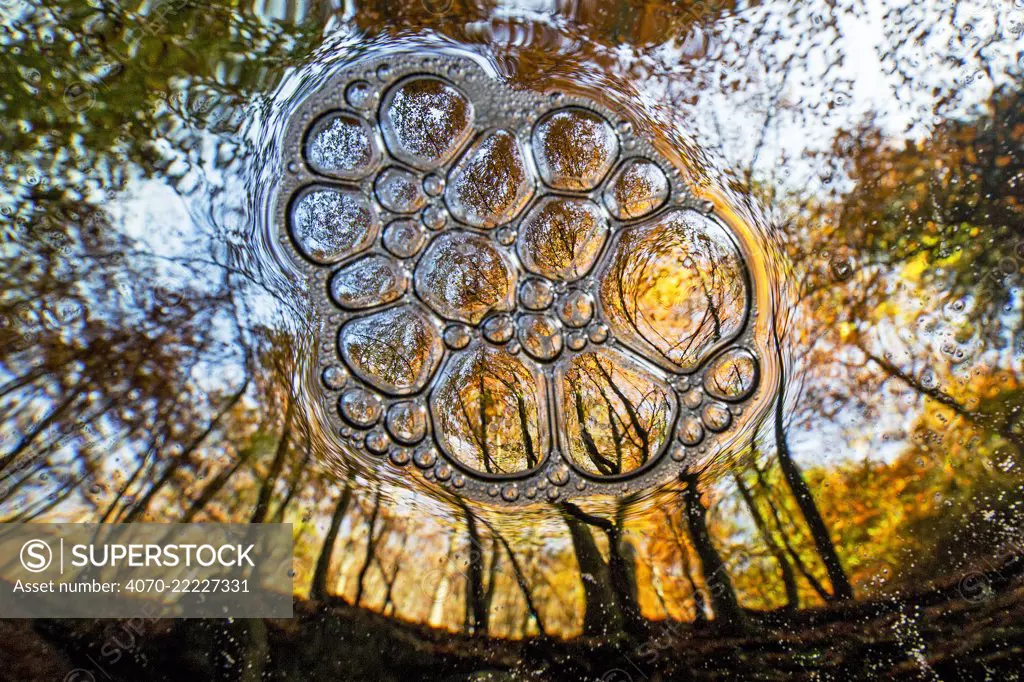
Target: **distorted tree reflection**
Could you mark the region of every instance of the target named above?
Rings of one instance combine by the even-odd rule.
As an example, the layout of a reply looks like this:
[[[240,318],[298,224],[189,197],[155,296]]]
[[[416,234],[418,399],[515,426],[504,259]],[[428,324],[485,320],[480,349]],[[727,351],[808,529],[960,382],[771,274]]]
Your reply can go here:
[[[542,422],[544,393],[541,380],[523,361],[502,349],[482,346],[455,360],[445,371],[432,398],[432,408],[439,423],[442,443],[454,456],[472,469],[489,474],[515,473],[535,468],[541,460],[546,437],[546,423]]]
[[[1010,50],[984,37],[972,52],[949,7],[892,9],[885,30],[903,39],[878,55],[910,109],[936,115],[906,135],[867,103],[848,119],[849,85],[837,69],[807,94],[800,71],[842,30],[846,6],[756,7],[717,23],[721,6],[689,14],[666,2],[633,7],[583,2],[571,10],[590,33],[566,53],[547,27],[504,20],[466,25],[430,14],[423,5],[360,8],[355,21],[372,34],[385,16],[508,40],[511,57],[496,67],[526,85],[609,68],[621,80],[649,87],[703,137],[698,146],[727,157],[735,176],[716,177],[770,231],[794,290],[779,309],[757,311],[774,322],[778,402],[722,479],[694,471],[653,499],[588,500],[509,515],[461,498],[426,503],[406,487],[348,462],[317,421],[307,395],[308,324],[298,299],[254,257],[251,205],[224,217],[218,206],[227,199],[256,146],[240,124],[275,112],[257,104],[320,41],[327,5],[291,9],[310,23],[291,25],[251,18],[222,3],[182,6],[113,73],[88,80],[108,57],[101,43],[119,40],[139,17],[100,7],[45,3],[25,10],[24,31],[3,34],[8,82],[22,86],[34,71],[49,78],[71,50],[82,56],[69,78],[94,85],[97,100],[87,111],[65,101],[66,82],[5,101],[3,210],[14,227],[4,248],[0,322],[0,520],[292,522],[296,532],[296,592],[325,611],[296,626],[311,642],[346,641],[332,627],[365,611],[483,638],[644,636],[660,624],[685,625],[679,649],[705,643],[704,631],[821,642],[821,631],[798,630],[812,620],[842,619],[854,594],[868,630],[876,598],[912,617],[923,603],[970,615],[987,606],[948,586],[982,562],[987,586],[1004,591],[1016,575],[999,560],[1019,527],[1022,454],[1020,329],[1022,104],[1019,84],[976,50]],[[597,355],[583,361],[557,390],[510,356],[467,365],[442,414],[467,466],[492,475],[534,468],[551,449],[542,402],[562,390],[574,456],[601,476],[629,472],[651,461],[671,427],[665,393]],[[732,275],[705,241],[684,245],[696,264],[662,255],[681,246],[664,235],[629,253],[613,281],[624,326],[671,364],[724,337]],[[157,185],[170,187],[165,204],[197,223],[178,251],[160,252],[116,211],[134,195],[163,197]],[[931,82],[909,55],[934,25],[953,27],[945,56],[965,64],[955,85]],[[791,119],[812,132],[826,119],[834,145],[808,155],[822,183],[787,188],[802,148],[781,127]],[[238,659],[258,670],[275,629],[254,622],[235,625]],[[696,293],[675,327],[637,303],[659,299],[665,281]],[[549,258],[568,272],[586,239],[560,224]],[[510,292],[505,272],[487,271],[472,303],[489,306]],[[885,631],[872,630],[857,653],[909,648]],[[1020,636],[1013,623],[979,634],[978,652]],[[781,60],[772,47],[803,31],[814,36]],[[55,46],[44,54],[29,37],[56,22]],[[734,119],[707,123],[696,111],[708,102]],[[923,637],[969,636],[946,621]],[[313,671],[335,659],[318,649],[305,663]],[[716,129],[754,147],[715,145]],[[544,36],[550,51],[518,43],[524,35]],[[214,109],[196,112],[196,95],[211,95]],[[473,6],[466,15],[483,22],[490,9]],[[770,204],[763,214],[751,207],[753,194]],[[934,84],[940,103],[919,104]],[[980,81],[994,92],[970,100]],[[839,48],[821,62],[839,65]],[[739,78],[714,89],[713,78]],[[766,118],[747,121],[750,107]]]
[[[568,440],[568,454],[581,467],[602,475],[616,475],[636,470],[645,465],[661,448],[666,439],[671,411],[668,391],[636,368],[625,363],[625,359],[609,354],[587,353],[575,358],[563,376],[565,395],[562,406]]]

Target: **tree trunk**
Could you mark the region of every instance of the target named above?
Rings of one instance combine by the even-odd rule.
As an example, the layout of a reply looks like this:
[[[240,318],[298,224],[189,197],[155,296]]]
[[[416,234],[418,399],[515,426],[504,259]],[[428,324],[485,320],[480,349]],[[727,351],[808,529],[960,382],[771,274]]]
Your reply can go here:
[[[617,506],[615,523],[606,529],[610,547],[609,566],[613,586],[618,597],[627,627],[632,632],[642,632],[646,627],[646,621],[641,615],[638,598],[638,590],[636,578],[635,549],[631,543],[622,539],[622,527],[629,502],[621,500]]]
[[[283,468],[291,438],[291,430],[295,406],[295,398],[289,385],[288,400],[280,438],[270,467],[261,485],[250,523],[262,523],[266,518],[274,486]]]
[[[681,477],[686,486],[682,492],[685,514],[690,535],[701,565],[715,617],[720,627],[727,631],[736,632],[745,632],[748,628],[747,619],[737,600],[731,579],[712,541],[706,520],[707,511],[697,487],[697,476],[692,474]]]
[[[786,609],[799,608],[799,595],[794,571],[783,551],[775,541],[767,524],[756,505],[754,498],[739,474],[733,474],[739,491],[750,511],[757,529],[764,540],[769,551],[778,566],[786,595]]]
[[[485,634],[487,630],[487,617],[483,579],[483,569],[484,559],[483,550],[475,517],[465,504],[462,504],[466,525],[469,544],[466,604],[466,616],[472,630],[475,634]]]
[[[623,627],[623,618],[613,591],[608,567],[601,555],[588,527],[563,507],[563,517],[569,529],[581,577],[585,600],[583,630],[584,636],[602,636],[621,631]]]
[[[327,582],[331,558],[339,529],[350,503],[352,490],[352,478],[351,474],[348,479],[332,514],[330,525],[319,554],[311,584],[310,594],[312,599],[323,599],[327,594]]]
[[[784,407],[786,391],[786,382],[782,352],[777,327],[773,326],[776,356],[779,364],[778,392],[774,413],[774,432],[777,454],[781,470],[786,481],[807,524],[816,548],[821,558],[833,588],[833,598],[840,600],[848,600],[853,598],[853,590],[840,561],[827,527],[797,464],[791,458],[784,422]]]
[[[354,605],[359,606],[361,602],[364,591],[365,583],[365,579],[371,564],[371,561],[375,551],[376,540],[374,536],[377,520],[379,513],[381,492],[378,487],[375,497],[373,509],[368,524],[367,543],[364,561],[358,574],[357,583],[357,589],[354,601]]]
[[[832,601],[833,597],[810,571],[803,560],[795,549],[787,536],[785,523],[771,498],[772,489],[766,480],[763,472],[755,460],[751,465],[755,472],[758,485],[763,492],[771,517],[779,531],[782,544],[795,567],[824,602]]]
[[[516,580],[526,603],[528,615],[534,619],[542,637],[546,634],[543,621],[531,595],[529,583],[516,556],[508,542],[498,530],[482,516],[482,520],[492,534],[503,546],[509,559]]]

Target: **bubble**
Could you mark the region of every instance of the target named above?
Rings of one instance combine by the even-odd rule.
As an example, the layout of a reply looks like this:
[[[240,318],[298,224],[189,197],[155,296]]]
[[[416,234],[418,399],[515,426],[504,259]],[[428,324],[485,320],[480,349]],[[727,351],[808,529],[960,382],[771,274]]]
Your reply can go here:
[[[428,170],[445,164],[453,158],[470,137],[474,118],[474,106],[463,93],[451,84],[436,77],[414,76],[399,83],[386,94],[382,103],[381,130],[388,149],[399,160],[421,170]]]
[[[570,472],[568,467],[563,464],[559,464],[551,469],[547,474],[548,479],[554,486],[564,486],[570,481]]]
[[[548,315],[531,315],[523,315],[518,322],[519,331],[518,339],[527,353],[533,358],[544,361],[553,359],[561,352],[563,340],[560,326],[554,318]]]
[[[509,222],[524,209],[534,191],[534,181],[524,159],[522,147],[514,134],[506,130],[498,130],[481,137],[464,155],[453,170],[445,194],[446,202],[451,213],[457,220],[477,228],[492,228]]]
[[[366,449],[376,454],[382,454],[386,453],[389,445],[389,441],[387,435],[379,429],[375,429],[366,435],[365,442]]]
[[[460,232],[448,232],[439,236],[431,243],[418,264],[415,277],[416,291],[425,303],[442,317],[475,325],[491,312],[512,310],[516,276],[511,262],[493,243],[479,235]]]
[[[354,115],[341,113],[331,113],[322,117],[315,122],[307,134],[305,145],[306,160],[312,169],[319,173],[346,180],[357,180],[369,174],[377,163],[379,156],[372,130],[368,122]]]
[[[338,270],[331,278],[329,288],[332,299],[340,306],[347,309],[363,309],[395,301],[406,291],[407,279],[400,265],[390,258],[379,255],[370,255],[353,262]]]
[[[521,359],[497,347],[481,344],[450,358],[430,396],[430,408],[438,442],[449,456],[474,471],[494,475],[515,474],[535,468],[542,463],[548,442],[544,381],[539,372]]]
[[[447,481],[453,474],[452,468],[449,464],[442,462],[435,467],[434,472],[435,477],[440,481]]]
[[[612,476],[636,471],[655,459],[671,436],[670,431],[675,413],[674,394],[666,383],[618,351],[602,349],[578,354],[558,369],[559,422],[567,457],[579,468],[593,475]]]
[[[388,168],[381,172],[377,177],[374,184],[376,195],[382,206],[395,213],[412,213],[421,209],[426,203],[426,198],[418,178],[410,172],[402,169],[394,168]]]
[[[378,226],[376,214],[367,200],[357,192],[320,185],[314,185],[299,192],[293,204],[290,223],[291,235],[299,251],[313,262],[328,265],[368,248],[376,237]]]
[[[454,350],[460,350],[466,347],[471,341],[471,336],[469,328],[461,324],[448,325],[444,332],[443,337],[446,346]]]
[[[577,332],[572,332],[566,335],[566,344],[568,348],[574,351],[578,351],[584,348],[587,343],[587,336],[581,332],[575,331]]]
[[[593,317],[594,309],[594,298],[584,290],[573,290],[561,299],[557,308],[559,318],[566,326],[577,328],[586,326]]]
[[[349,422],[355,426],[364,427],[372,425],[379,419],[381,412],[381,401],[378,396],[362,388],[352,388],[341,396],[340,403],[341,415]]]
[[[608,338],[609,331],[607,325],[600,323],[596,323],[589,328],[588,335],[589,340],[594,343],[604,343]]]
[[[433,173],[425,176],[423,183],[423,188],[427,195],[434,197],[441,195],[444,191],[445,183],[444,178],[437,174]]]
[[[326,368],[322,374],[322,383],[329,389],[334,390],[338,390],[344,387],[348,381],[349,375],[346,369],[338,365],[333,365]]]
[[[407,72],[438,70],[467,78],[450,60],[418,56],[387,66],[374,78],[375,63],[358,72],[367,80],[342,82],[347,111],[336,110],[339,92],[319,100],[322,112],[299,113],[309,144],[284,162],[298,167],[284,179],[293,184],[311,171],[332,175],[286,196],[288,230],[278,235],[321,268],[306,267],[318,308],[337,332],[337,349],[325,348],[313,358],[326,394],[335,397],[346,426],[336,428],[346,448],[362,447],[402,466],[414,461],[427,480],[462,488],[473,471],[497,479],[473,486],[468,494],[510,503],[605,491],[592,480],[637,473],[669,455],[683,467],[690,456],[718,450],[712,434],[729,429],[758,384],[759,361],[750,349],[731,346],[748,321],[749,277],[734,236],[706,210],[663,208],[675,194],[679,174],[661,157],[632,150],[647,148],[624,121],[620,130],[584,106],[561,106],[566,97],[530,101],[528,93],[492,103],[490,85],[475,84],[495,108],[479,121],[466,93],[443,77]],[[818,261],[837,278],[835,248]],[[534,479],[513,484],[524,473],[540,470],[550,460],[551,467]],[[607,491],[626,494],[635,489],[632,480]],[[946,334],[942,350],[952,357],[957,349]],[[385,228],[374,209],[390,219]]]
[[[584,276],[594,264],[605,242],[609,230],[607,222],[599,207],[591,201],[584,199],[550,196],[542,199],[527,215],[522,222],[519,233],[517,251],[526,269],[550,279],[565,281],[573,281]]]
[[[527,278],[521,284],[519,290],[519,301],[522,306],[531,310],[543,310],[549,307],[552,303],[554,296],[554,291],[552,285],[547,280],[536,278]]]
[[[855,267],[852,258],[833,257],[830,261],[830,268],[833,278],[839,281],[845,281],[851,278],[853,275]]]
[[[342,355],[352,372],[364,381],[387,393],[399,395],[411,393],[423,388],[436,369],[444,352],[440,335],[428,314],[417,305],[407,304],[353,319],[344,325],[339,334],[339,344]]]
[[[723,227],[693,210],[674,210],[658,218],[624,229],[618,233],[601,277],[600,294],[603,312],[617,338],[637,352],[671,371],[691,372],[717,347],[736,336],[745,322],[747,301],[746,270],[737,248]]]
[[[640,218],[653,212],[667,201],[669,190],[668,178],[658,165],[646,159],[635,158],[624,161],[612,176],[604,193],[604,202],[610,213],[615,217],[622,220]]]
[[[426,208],[421,215],[422,223],[429,229],[435,231],[441,230],[446,224],[448,219],[447,213],[441,206],[431,205]]]
[[[416,465],[422,469],[429,469],[437,462],[437,452],[432,446],[421,446],[414,452],[413,460]]]
[[[348,105],[356,109],[368,109],[372,107],[374,98],[374,92],[371,85],[365,81],[359,80],[353,82],[346,87],[345,96]]]
[[[388,431],[395,440],[406,445],[412,445],[423,439],[426,433],[427,419],[426,411],[423,406],[411,401],[395,403],[388,411],[386,417],[386,427]]]
[[[704,430],[700,420],[691,415],[687,415],[680,419],[677,429],[677,437],[683,444],[691,446],[697,445],[703,440],[704,434]]]
[[[485,338],[493,343],[499,344],[503,344],[511,339],[515,331],[515,327],[510,316],[506,314],[501,314],[490,317],[484,324],[483,333]]]
[[[682,396],[682,401],[685,407],[692,409],[698,408],[703,403],[703,394],[700,389],[691,389]]]
[[[726,351],[716,358],[709,367],[704,377],[704,386],[709,395],[722,400],[740,400],[747,397],[753,392],[758,376],[758,362],[749,350],[742,348],[733,348]]]
[[[498,230],[496,237],[497,241],[504,246],[508,246],[513,244],[517,238],[518,232],[513,226],[507,226]]]
[[[709,430],[717,432],[723,431],[728,428],[731,423],[732,416],[728,409],[723,405],[718,403],[709,403],[702,408],[701,417],[704,424]]]
[[[597,186],[608,172],[618,153],[618,139],[611,125],[600,114],[578,107],[571,107],[551,112],[542,117],[533,131],[532,146],[538,170],[544,182],[555,189],[579,191],[587,191]]]
[[[412,258],[426,245],[427,237],[424,227],[414,220],[408,219],[401,219],[392,222],[385,228],[383,236],[383,245],[385,249],[395,256],[401,258]]]
[[[389,458],[392,463],[398,466],[406,466],[411,460],[411,455],[408,449],[402,448],[392,448],[389,454]]]

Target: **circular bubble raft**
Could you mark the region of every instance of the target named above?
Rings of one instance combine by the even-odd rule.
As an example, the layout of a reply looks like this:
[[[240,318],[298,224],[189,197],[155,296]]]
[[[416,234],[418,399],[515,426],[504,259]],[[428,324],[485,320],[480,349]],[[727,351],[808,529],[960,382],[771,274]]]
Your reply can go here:
[[[766,354],[752,324],[754,293],[745,250],[735,231],[689,189],[677,167],[623,117],[594,98],[514,91],[471,60],[458,57],[406,55],[362,61],[336,73],[296,108],[286,129],[284,174],[275,216],[290,263],[308,279],[322,363],[310,386],[322,401],[339,453],[370,467],[388,467],[418,486],[432,486],[497,506],[541,504],[588,495],[621,496],[676,480],[713,453],[737,446],[739,436],[771,396],[762,382]]]

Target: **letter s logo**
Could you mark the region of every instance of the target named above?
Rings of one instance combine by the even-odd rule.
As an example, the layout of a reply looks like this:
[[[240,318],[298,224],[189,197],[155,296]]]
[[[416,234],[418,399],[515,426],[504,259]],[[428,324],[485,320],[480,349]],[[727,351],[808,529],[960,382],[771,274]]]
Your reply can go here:
[[[25,569],[33,573],[38,573],[47,569],[52,562],[52,552],[48,544],[44,541],[37,539],[27,541],[22,547],[20,554],[20,559],[22,564]]]

